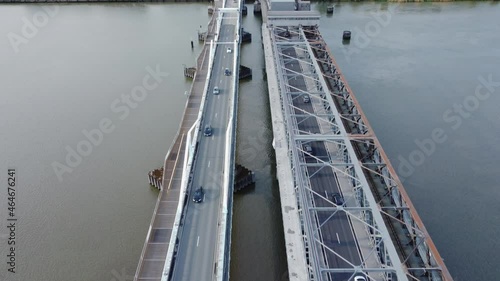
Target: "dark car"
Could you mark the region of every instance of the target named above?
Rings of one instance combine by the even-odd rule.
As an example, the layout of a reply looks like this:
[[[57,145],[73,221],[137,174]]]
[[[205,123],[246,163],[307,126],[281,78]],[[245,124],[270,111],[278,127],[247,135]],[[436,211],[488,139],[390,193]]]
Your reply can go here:
[[[306,103],[310,103],[310,99],[309,95],[305,94],[307,95],[303,95],[303,102]]]
[[[345,204],[343,203],[345,203],[343,198],[341,194],[339,193],[334,193],[332,196],[332,200],[335,204],[341,206]]]
[[[212,127],[209,125],[207,125],[204,130],[204,136],[211,136],[212,134]]]
[[[224,73],[226,76],[230,76],[231,75],[231,71],[227,68],[226,68]]]
[[[204,197],[204,192],[202,186],[199,187],[199,188],[195,190],[193,198],[193,201],[196,203],[201,203],[203,201]]]
[[[303,147],[305,152],[307,152],[309,154],[313,154],[313,150],[311,146],[308,144],[304,144]]]
[[[349,31],[344,31],[343,34],[343,40],[350,40],[351,38],[351,32]]]

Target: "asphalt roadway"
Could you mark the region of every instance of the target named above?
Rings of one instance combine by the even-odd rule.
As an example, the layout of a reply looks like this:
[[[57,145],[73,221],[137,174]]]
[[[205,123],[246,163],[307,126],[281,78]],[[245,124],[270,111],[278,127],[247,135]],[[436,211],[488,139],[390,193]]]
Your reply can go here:
[[[229,118],[229,97],[233,90],[232,80],[234,73],[233,65],[234,61],[234,44],[228,44],[224,42],[234,42],[236,19],[224,19],[221,25],[219,42],[223,42],[217,48],[213,65],[213,70],[208,89],[207,100],[200,133],[201,137],[198,147],[191,188],[188,199],[187,208],[182,227],[182,232],[179,243],[178,253],[175,259],[174,271],[171,280],[199,281],[212,280],[215,275],[217,251],[218,218],[219,220],[222,195],[225,144],[227,125]],[[199,186],[203,186],[205,197],[202,203],[193,203],[193,193]],[[203,136],[203,131],[207,124],[211,125],[213,132],[212,136],[207,137]],[[219,95],[213,95],[213,89],[216,85],[220,91]],[[226,68],[231,70],[231,76],[223,75]],[[227,53],[228,46],[232,49],[232,53]]]
[[[321,227],[321,236],[324,244],[338,254],[337,255],[326,249],[323,250],[327,258],[329,268],[353,268],[348,263],[338,256],[338,255],[355,265],[360,265],[361,259],[355,242],[355,238],[346,214],[342,211],[334,213],[334,211],[318,211],[317,218],[317,222]],[[337,193],[341,193],[337,183],[336,176],[330,167],[308,167],[307,169],[310,176],[313,175],[310,179],[311,186],[314,191],[324,196],[327,195],[329,200],[332,200],[332,194]],[[300,131],[320,134],[319,124],[315,118],[295,117]],[[308,143],[312,147],[314,156],[327,162],[329,158],[324,141],[313,141]],[[312,103],[305,103],[302,97],[298,95],[292,96],[294,106],[310,113],[314,113]],[[289,79],[289,84],[302,90],[307,91],[306,85],[303,76]],[[352,273],[330,273],[331,280],[337,281],[338,280],[342,281],[353,280]],[[314,194],[313,196],[315,207],[333,207],[333,204]],[[299,61],[293,59],[285,64],[286,68],[298,72],[302,72]],[[282,52],[296,59],[297,55],[293,48],[288,48]],[[317,163],[318,161],[312,157],[306,156],[305,158],[307,163]],[[295,114],[304,114],[304,112],[295,108]],[[292,75],[295,73],[287,71],[288,74]],[[315,99],[311,95],[311,102]],[[322,249],[318,249],[321,256]]]

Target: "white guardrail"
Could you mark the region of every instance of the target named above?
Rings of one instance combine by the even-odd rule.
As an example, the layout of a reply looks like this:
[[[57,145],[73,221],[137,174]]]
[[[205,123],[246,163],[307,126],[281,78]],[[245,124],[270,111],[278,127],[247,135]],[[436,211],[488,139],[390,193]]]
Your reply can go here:
[[[193,158],[193,153],[191,153],[190,144],[192,137],[192,132],[196,125],[196,122],[190,129],[187,134],[186,145],[186,151],[184,157],[183,173],[181,183],[181,187],[178,207],[177,209],[173,227],[170,239],[163,271],[162,281],[168,281],[169,275],[172,265],[172,260],[177,238],[177,234],[179,229],[180,221],[182,215],[187,185],[188,179]]]
[[[135,273],[134,280],[137,280],[139,275],[140,271],[142,268],[144,261],[144,255],[146,251],[147,245],[149,244],[151,231],[152,231],[153,224],[156,217],[157,212],[160,202],[160,198],[162,197],[162,193],[165,192],[166,187],[162,181],[162,186],[163,186],[159,193],[157,202],[156,202],[154,210],[148,231],[146,237],[142,252],[140,257],[138,266]],[[173,147],[174,147],[176,140],[179,136],[181,127],[180,129],[180,126],[169,148],[165,157],[164,162],[165,164],[167,161],[167,159],[171,152]],[[185,106],[185,111],[186,109],[188,104],[188,100],[187,99]],[[177,161],[179,159],[176,159],[176,163]]]
[[[186,142],[186,151],[184,159],[184,163],[181,184],[181,188],[179,196],[179,201],[170,240],[162,275],[161,281],[167,281],[170,276],[170,272],[172,268],[172,261],[178,234],[180,222],[182,216],[189,178],[189,175],[193,166],[194,154],[201,124],[203,119],[203,113],[206,101],[206,97],[208,93],[209,82],[211,77],[213,65],[213,60],[217,46],[212,40],[210,43],[209,57],[208,70],[197,120],[195,122],[188,132]],[[217,22],[217,27],[216,31],[217,35],[216,40],[220,32],[220,22]]]

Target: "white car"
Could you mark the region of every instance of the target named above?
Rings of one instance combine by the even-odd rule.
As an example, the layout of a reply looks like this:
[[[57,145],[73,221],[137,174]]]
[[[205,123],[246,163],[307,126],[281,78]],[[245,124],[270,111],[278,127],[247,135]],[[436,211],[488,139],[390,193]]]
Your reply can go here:
[[[216,95],[220,93],[220,91],[218,87],[214,87],[213,90],[213,94]]]
[[[232,52],[231,48],[227,48],[227,53],[231,53]]]
[[[361,276],[356,276],[355,278],[354,276],[354,281],[366,281],[365,277]]]

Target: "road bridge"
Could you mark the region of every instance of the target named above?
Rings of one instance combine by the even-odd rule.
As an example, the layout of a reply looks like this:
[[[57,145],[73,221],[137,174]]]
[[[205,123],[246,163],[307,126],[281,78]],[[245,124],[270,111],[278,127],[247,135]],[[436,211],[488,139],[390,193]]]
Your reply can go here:
[[[146,239],[134,280],[229,280],[229,265],[234,169],[239,70],[240,28],[241,16],[239,3],[227,1],[215,1],[215,11],[210,22],[204,47],[199,59],[192,89],[186,105],[184,117],[174,143],[169,150],[165,160],[163,185]],[[202,203],[193,202],[194,191],[203,185],[204,194]],[[203,131],[206,126],[212,127],[212,133],[207,137]],[[219,89],[216,95],[215,87]]]
[[[276,151],[277,170],[283,214],[283,220],[290,281],[316,280],[453,280],[374,133],[318,29],[319,17],[314,11],[267,11],[268,5],[262,5],[266,20],[262,28],[274,138],[273,144]]]

